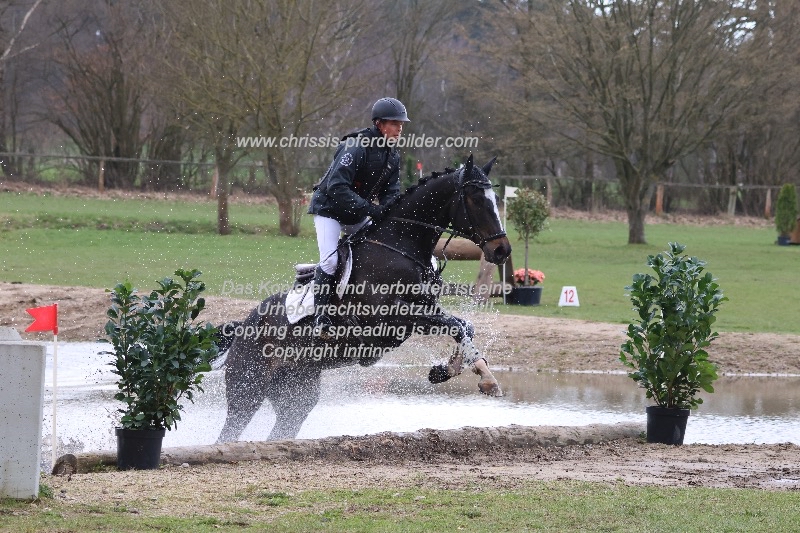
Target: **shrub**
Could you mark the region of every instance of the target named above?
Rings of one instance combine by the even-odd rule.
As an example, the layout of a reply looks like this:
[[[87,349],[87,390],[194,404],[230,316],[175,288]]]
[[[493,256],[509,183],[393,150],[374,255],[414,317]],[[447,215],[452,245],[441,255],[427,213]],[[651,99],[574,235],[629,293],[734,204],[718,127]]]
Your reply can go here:
[[[639,319],[627,327],[628,341],[621,346],[620,360],[635,371],[627,374],[646,390],[646,398],[654,400],[660,407],[675,408],[695,408],[704,401],[696,395],[699,391],[714,392],[712,382],[717,379],[717,366],[708,360],[706,349],[718,334],[712,330],[720,304],[727,299],[710,273],[703,274],[705,262],[693,257],[681,255],[685,247],[677,243],[669,243],[669,251],[648,257],[647,263],[656,273],[655,277],[649,274],[634,274],[632,286],[626,287]]]
[[[178,402],[184,397],[192,402],[194,391],[201,391],[202,372],[211,371],[210,362],[219,353],[214,340],[216,328],[209,324],[195,323],[206,302],[198,296],[205,290],[204,284],[196,279],[200,275],[199,271],[177,270],[176,274],[183,283],[167,278],[159,282],[159,287],[147,296],[139,296],[129,282],[117,284],[111,292],[111,305],[107,312],[109,319],[105,327],[106,334],[113,347],[113,352],[104,352],[114,356],[113,372],[119,376],[117,383],[119,391],[114,397],[125,404],[120,422],[122,427],[128,429],[171,429],[177,425],[183,406]]]
[[[785,184],[781,189],[777,198],[775,216],[775,222],[778,233],[782,236],[788,236],[793,230],[795,226],[798,212],[796,190],[794,185],[790,184]]]

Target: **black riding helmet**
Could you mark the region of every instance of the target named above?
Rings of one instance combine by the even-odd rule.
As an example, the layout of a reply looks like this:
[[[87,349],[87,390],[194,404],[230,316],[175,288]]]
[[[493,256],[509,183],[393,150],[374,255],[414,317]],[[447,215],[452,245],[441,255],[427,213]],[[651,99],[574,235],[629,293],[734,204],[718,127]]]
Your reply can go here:
[[[405,106],[398,100],[390,97],[384,97],[375,102],[372,109],[372,121],[379,119],[384,120],[396,120],[405,122],[409,122]]]

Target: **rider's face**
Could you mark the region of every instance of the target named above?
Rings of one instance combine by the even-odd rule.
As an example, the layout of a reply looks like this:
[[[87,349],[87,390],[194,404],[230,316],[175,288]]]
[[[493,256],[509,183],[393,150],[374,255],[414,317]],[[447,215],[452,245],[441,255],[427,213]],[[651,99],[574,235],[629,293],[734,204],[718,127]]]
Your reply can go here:
[[[403,122],[398,120],[383,120],[378,122],[378,127],[379,131],[386,137],[392,139],[397,139],[401,136],[403,128]]]

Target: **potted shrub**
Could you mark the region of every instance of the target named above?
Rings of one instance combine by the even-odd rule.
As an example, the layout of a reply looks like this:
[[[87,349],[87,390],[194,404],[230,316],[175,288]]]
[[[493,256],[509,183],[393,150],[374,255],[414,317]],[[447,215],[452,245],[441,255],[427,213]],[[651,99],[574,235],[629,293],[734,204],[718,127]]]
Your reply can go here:
[[[544,273],[538,270],[520,268],[514,271],[513,275],[515,284],[515,288],[511,290],[514,295],[511,299],[512,303],[520,305],[540,305],[542,287],[537,286],[544,281],[545,277]]]
[[[516,191],[516,197],[509,199],[506,208],[508,218],[525,242],[525,253],[524,268],[514,272],[516,286],[512,289],[508,302],[524,305],[535,305],[539,303],[541,297],[542,287],[536,286],[544,280],[544,275],[540,272],[529,268],[529,254],[530,242],[546,227],[546,223],[550,210],[546,197],[537,191],[531,189],[521,188]],[[540,277],[530,274],[539,272]],[[517,273],[521,274],[517,278]]]
[[[787,246],[790,242],[790,235],[794,229],[796,222],[798,210],[797,205],[797,199],[795,186],[791,184],[784,184],[779,193],[776,204],[775,217],[775,222],[778,233],[778,244]]]
[[[129,282],[117,284],[111,292],[111,300],[105,332],[114,350],[106,353],[114,356],[113,371],[118,377],[115,399],[122,402],[120,425],[116,430],[118,449],[118,469],[151,469],[159,467],[162,440],[166,430],[176,427],[183,406],[179,402],[184,398],[192,402],[194,391],[201,391],[202,372],[211,370],[210,362],[219,352],[214,341],[216,327],[195,321],[206,303],[199,297],[206,287],[197,279],[201,273],[196,270],[179,270],[174,273],[179,279],[166,278],[158,283],[159,287],[146,296],[139,296]]]
[[[628,340],[621,346],[620,361],[633,370],[628,375],[646,391],[646,397],[655,401],[656,405],[647,407],[647,442],[661,442],[669,444],[682,444],[686,425],[690,409],[696,409],[704,400],[698,396],[699,391],[713,392],[713,383],[717,378],[717,366],[708,360],[706,349],[718,334],[712,330],[720,304],[727,299],[711,274],[704,271],[705,262],[682,254],[686,246],[676,243],[669,243],[669,250],[647,258],[647,263],[655,272],[655,276],[648,274],[634,274],[632,286],[626,287],[638,318],[627,327]]]

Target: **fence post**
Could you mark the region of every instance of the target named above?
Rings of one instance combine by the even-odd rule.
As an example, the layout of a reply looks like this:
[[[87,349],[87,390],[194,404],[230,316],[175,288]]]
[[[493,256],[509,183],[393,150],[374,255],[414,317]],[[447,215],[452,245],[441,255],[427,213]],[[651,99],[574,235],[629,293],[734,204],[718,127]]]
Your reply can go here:
[[[545,194],[548,204],[552,205],[552,182],[550,177],[547,177],[545,181],[545,187],[546,189]]]
[[[664,184],[658,184],[656,188],[656,196],[655,213],[657,216],[661,216],[663,212]]]
[[[105,164],[105,160],[101,160],[100,163],[98,175],[98,190],[100,193],[104,192],[104,182]]]
[[[767,187],[766,194],[765,204],[764,217],[767,219],[771,218],[771,189]]]
[[[729,188],[729,199],[728,204],[727,215],[734,218],[735,213],[737,194],[737,186],[733,186]]]
[[[218,168],[215,164],[214,169],[212,176],[212,182],[210,192],[210,196],[213,198],[217,197],[218,179]]]

